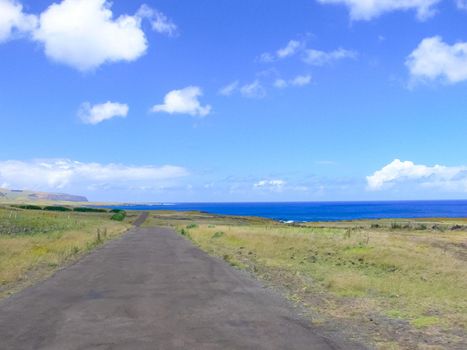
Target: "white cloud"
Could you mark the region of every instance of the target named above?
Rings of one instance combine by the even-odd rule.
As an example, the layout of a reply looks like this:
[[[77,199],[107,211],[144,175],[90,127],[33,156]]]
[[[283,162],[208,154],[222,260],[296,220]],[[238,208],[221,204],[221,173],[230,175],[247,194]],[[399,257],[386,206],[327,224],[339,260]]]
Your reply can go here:
[[[303,86],[308,85],[311,81],[311,75],[301,75],[297,76],[293,79],[290,82],[291,85],[296,86]]]
[[[284,58],[295,55],[298,51],[302,45],[299,41],[295,40],[290,40],[287,45],[283,48],[279,49],[276,53],[277,57],[280,58]]]
[[[271,191],[275,191],[279,192],[282,191],[283,187],[287,184],[286,181],[279,179],[274,179],[272,180],[263,180],[259,181],[253,185],[253,187],[259,189],[263,189]]]
[[[124,15],[114,18],[111,8],[113,4],[108,0],[64,0],[60,2],[54,3],[38,16],[25,14],[22,5],[16,0],[0,0],[0,43],[9,39],[15,35],[24,34],[31,35],[32,39],[43,44],[46,56],[57,62],[69,65],[83,71],[94,69],[105,63],[123,61],[133,61],[144,55],[147,49],[147,39],[141,27],[143,18],[149,20],[153,29],[160,33],[175,36],[178,31],[177,26],[164,14],[143,4],[135,15]]]
[[[297,55],[297,53],[303,62],[310,65],[321,66],[340,60],[347,59],[356,59],[358,55],[356,51],[339,48],[330,52],[307,48],[307,44],[306,41],[290,40],[286,46],[278,50],[274,54],[268,53],[264,53],[259,57],[259,61],[265,63],[269,63]],[[280,88],[284,87],[290,83],[281,79],[277,79],[274,85]]]
[[[165,112],[171,114],[188,114],[194,116],[207,116],[211,111],[211,106],[209,105],[202,106],[198,98],[202,95],[202,90],[196,86],[190,86],[180,90],[173,90],[166,94],[163,104],[156,105],[151,108],[152,112]]]
[[[285,88],[289,86],[294,86],[299,87],[304,86],[310,84],[310,83],[312,79],[311,75],[299,75],[294,78],[287,81],[283,79],[280,78],[275,80],[273,85],[277,88],[281,88],[279,89]]]
[[[144,18],[148,18],[151,23],[152,29],[159,33],[168,35],[169,36],[176,36],[178,33],[178,28],[176,24],[171,20],[163,13],[157,10],[153,9],[146,5],[142,5],[138,11],[137,16]]]
[[[417,14],[417,19],[424,20],[434,15],[436,11],[434,8],[441,0],[317,0],[321,3],[326,4],[341,4],[346,5],[349,9],[352,20],[371,20],[387,12],[400,11],[415,10]]]
[[[270,63],[275,61],[279,59],[282,59],[293,56],[296,54],[304,47],[305,43],[297,40],[291,40],[282,48],[278,49],[275,53],[271,53],[267,52],[260,54],[259,61],[263,63]]]
[[[188,172],[185,168],[171,165],[166,165],[158,167],[150,165],[146,166],[131,166],[116,164],[84,163],[67,159],[37,159],[39,160],[26,161],[12,160],[0,161],[0,182],[7,182],[10,187],[25,189],[34,189],[49,190],[69,188],[81,189],[94,187],[98,188],[110,183],[113,186],[122,186],[126,187],[137,186],[153,186],[170,181],[176,178],[187,176]]]
[[[83,71],[94,69],[107,62],[128,61],[134,61],[143,55],[147,48],[147,41],[144,33],[141,28],[141,16],[122,15],[114,19],[111,9],[111,3],[106,0],[63,0],[62,2],[53,4],[40,15],[39,26],[33,35],[35,40],[43,43],[46,55],[55,61],[66,64]]]
[[[274,87],[281,89],[286,88],[288,86],[288,82],[285,80],[281,78],[279,78],[275,80],[273,86],[274,84]]]
[[[333,51],[327,52],[318,50],[310,49],[305,50],[305,54],[303,58],[304,62],[310,65],[321,66],[340,60],[345,59],[355,59],[357,56],[357,52],[340,48]]]
[[[236,81],[223,87],[219,90],[219,94],[225,96],[230,96],[237,92],[239,92],[243,97],[252,98],[262,98],[266,96],[266,90],[258,79],[254,81],[240,86],[238,81]]]
[[[84,123],[94,125],[102,122],[103,121],[111,119],[115,117],[126,117],[130,107],[126,104],[117,103],[108,101],[108,102],[101,104],[91,105],[90,103],[86,102],[82,104],[77,114]]]
[[[273,54],[269,53],[265,52],[267,53],[262,53],[258,59],[260,62],[265,63],[269,63],[274,62],[275,58]]]
[[[235,81],[223,87],[219,90],[219,94],[223,96],[230,96],[237,90],[239,83],[238,81]]]
[[[461,42],[451,45],[445,43],[441,37],[437,36],[424,39],[414,51],[410,55],[406,60],[406,64],[413,80],[435,80],[439,79],[449,83],[456,83],[467,80],[467,42]]]
[[[390,163],[366,178],[369,190],[380,190],[397,183],[410,182],[415,182],[424,187],[437,188],[452,191],[467,191],[467,166],[450,167],[439,165],[432,166],[418,165],[410,161],[402,161],[396,159]]]
[[[240,89],[240,93],[245,97],[250,98],[262,98],[266,96],[266,92],[259,80],[256,80],[248,84],[243,85]]]
[[[19,35],[31,32],[36,27],[37,23],[37,17],[33,15],[25,14],[23,11],[23,7],[18,1],[14,0],[0,0],[0,43],[4,42],[12,38],[15,34]]]

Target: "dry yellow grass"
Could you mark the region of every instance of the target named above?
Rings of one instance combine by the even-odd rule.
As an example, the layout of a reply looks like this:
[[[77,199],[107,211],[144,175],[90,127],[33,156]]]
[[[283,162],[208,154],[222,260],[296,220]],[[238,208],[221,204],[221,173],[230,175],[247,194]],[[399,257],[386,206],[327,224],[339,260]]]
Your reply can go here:
[[[117,237],[130,226],[126,223],[111,221],[109,214],[67,213],[61,213],[25,210],[0,209],[0,297],[5,296],[49,275],[61,266],[110,239]]]
[[[290,299],[307,306],[317,321],[335,319],[343,321],[343,326],[351,329],[358,324],[362,333],[366,333],[372,343],[380,348],[407,348],[433,345],[448,348],[456,344],[461,347],[467,343],[467,233],[463,228],[451,230],[452,225],[463,222],[451,220],[415,221],[406,226],[408,220],[394,225],[397,219],[372,228],[375,222],[327,223],[299,227],[254,220],[237,224],[231,217],[226,224],[220,223],[218,217],[212,224],[205,218],[193,217],[191,221],[183,220],[170,221],[167,215],[159,215],[153,222],[161,221],[173,226],[209,253],[221,257],[235,267],[248,270],[264,280],[286,291]],[[441,228],[433,225],[446,225]]]

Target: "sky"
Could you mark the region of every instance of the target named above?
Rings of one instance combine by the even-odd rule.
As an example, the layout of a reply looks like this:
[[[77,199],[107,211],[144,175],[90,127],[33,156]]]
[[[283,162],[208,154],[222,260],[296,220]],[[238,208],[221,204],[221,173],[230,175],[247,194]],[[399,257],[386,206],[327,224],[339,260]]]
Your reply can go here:
[[[310,201],[464,199],[467,195],[467,0],[153,0],[132,1],[80,0],[0,0],[0,187],[80,194],[96,201],[194,202],[217,201]]]

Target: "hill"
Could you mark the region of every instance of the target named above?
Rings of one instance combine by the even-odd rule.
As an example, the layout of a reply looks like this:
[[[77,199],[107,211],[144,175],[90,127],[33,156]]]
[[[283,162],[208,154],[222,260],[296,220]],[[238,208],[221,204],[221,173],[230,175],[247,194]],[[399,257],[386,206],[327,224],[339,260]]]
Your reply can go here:
[[[56,201],[79,202],[88,202],[87,198],[83,196],[75,195],[60,193],[53,193],[43,192],[24,190],[12,190],[0,188],[0,201],[16,201],[20,202],[41,201]]]

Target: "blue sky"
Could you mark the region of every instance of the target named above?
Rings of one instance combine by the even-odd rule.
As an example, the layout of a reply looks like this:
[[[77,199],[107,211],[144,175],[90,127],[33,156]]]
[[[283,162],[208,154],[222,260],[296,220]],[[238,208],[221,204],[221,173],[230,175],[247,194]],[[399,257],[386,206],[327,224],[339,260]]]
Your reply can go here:
[[[301,0],[287,1],[281,0],[113,1],[96,0],[30,1],[0,0],[0,187],[19,188],[83,194],[94,200],[149,201],[246,201],[408,199],[466,198],[467,186],[466,133],[467,125],[467,1],[458,0]]]

